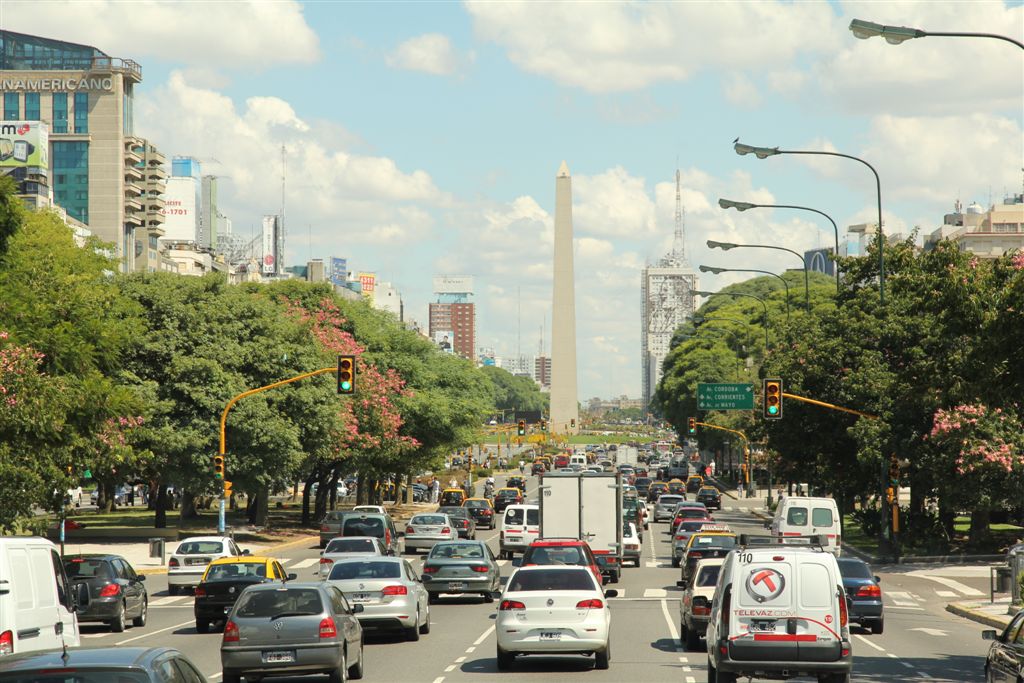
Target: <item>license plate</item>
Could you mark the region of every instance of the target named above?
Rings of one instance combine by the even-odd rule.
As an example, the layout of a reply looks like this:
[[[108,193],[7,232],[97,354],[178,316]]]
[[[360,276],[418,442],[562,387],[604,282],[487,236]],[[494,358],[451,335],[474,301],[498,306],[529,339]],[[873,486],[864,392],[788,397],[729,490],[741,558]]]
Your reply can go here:
[[[290,663],[295,661],[295,651],[264,651],[262,654],[262,661],[265,663]]]
[[[205,558],[189,558],[187,562],[188,565],[203,565],[208,564],[209,560]]]
[[[465,590],[466,586],[465,582],[448,582],[448,589],[451,591],[460,591]]]
[[[517,543],[521,542],[522,538],[519,536],[507,536],[507,541],[509,542],[513,542]]]
[[[754,621],[749,624],[749,632],[757,632],[762,633],[775,631],[775,621]]]
[[[369,593],[351,593],[347,596],[351,602],[366,602],[370,601],[371,597]]]
[[[561,638],[561,632],[540,632],[540,641],[559,641]]]

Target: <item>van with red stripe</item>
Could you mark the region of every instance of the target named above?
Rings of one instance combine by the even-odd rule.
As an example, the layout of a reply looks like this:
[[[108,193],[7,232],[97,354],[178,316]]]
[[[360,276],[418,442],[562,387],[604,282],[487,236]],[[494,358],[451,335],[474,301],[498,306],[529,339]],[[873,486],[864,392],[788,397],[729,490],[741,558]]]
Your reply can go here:
[[[841,553],[841,529],[839,511],[835,500],[829,497],[782,496],[776,509],[774,517],[769,526],[773,535],[785,538],[821,535],[827,537],[827,549],[838,557]]]
[[[728,554],[719,574],[706,633],[709,683],[735,683],[738,677],[770,678],[783,680],[803,676],[817,677],[819,683],[849,683],[852,670],[853,656],[850,636],[848,603],[836,557],[828,551],[826,537],[752,537],[741,534],[738,547]]]

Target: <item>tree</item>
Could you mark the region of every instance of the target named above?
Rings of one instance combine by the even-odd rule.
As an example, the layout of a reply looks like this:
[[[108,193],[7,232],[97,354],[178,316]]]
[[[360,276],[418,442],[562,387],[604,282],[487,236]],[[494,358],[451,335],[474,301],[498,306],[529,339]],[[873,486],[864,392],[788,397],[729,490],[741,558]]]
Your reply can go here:
[[[482,366],[481,371],[491,381],[494,407],[498,410],[511,411],[546,411],[548,407],[548,396],[540,392],[536,382],[529,378],[513,375],[506,370],[493,366]]]

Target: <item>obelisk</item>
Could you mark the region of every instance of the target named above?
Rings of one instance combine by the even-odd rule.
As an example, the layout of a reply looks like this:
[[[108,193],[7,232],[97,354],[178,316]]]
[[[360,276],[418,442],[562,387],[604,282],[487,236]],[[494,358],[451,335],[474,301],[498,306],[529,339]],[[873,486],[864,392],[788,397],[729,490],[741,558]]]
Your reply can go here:
[[[556,177],[553,274],[550,415],[551,430],[556,434],[577,433],[580,427],[578,410],[577,387],[575,300],[575,289],[573,259],[572,200],[571,177],[567,165],[563,160]]]

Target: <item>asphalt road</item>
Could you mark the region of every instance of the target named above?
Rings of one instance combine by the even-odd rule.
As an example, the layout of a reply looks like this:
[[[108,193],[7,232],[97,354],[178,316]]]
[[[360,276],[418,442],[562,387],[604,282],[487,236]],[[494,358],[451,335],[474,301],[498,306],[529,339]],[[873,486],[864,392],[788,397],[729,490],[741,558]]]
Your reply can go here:
[[[670,567],[667,525],[659,522],[645,534],[641,567],[627,569],[617,587],[621,594],[612,600],[612,666],[606,671],[593,670],[592,658],[519,657],[512,671],[498,673],[495,659],[494,604],[485,604],[476,599],[447,599],[431,607],[432,631],[418,642],[404,642],[397,638],[370,637],[366,640],[366,681],[446,683],[486,681],[561,681],[580,678],[590,681],[626,681],[694,683],[707,681],[705,652],[685,652],[678,641],[678,570]],[[855,660],[853,681],[883,683],[930,681],[982,682],[986,644],[979,635],[985,627],[944,612],[945,602],[984,587],[977,569],[930,567],[875,567],[881,577],[886,606],[886,630],[881,636],[856,629],[853,638]],[[167,595],[165,577],[156,574],[146,579],[152,601],[148,626],[113,635],[103,626],[83,625],[83,646],[160,645],[177,647],[186,653],[213,682],[221,678],[219,656],[220,634],[196,634],[192,617],[192,597]],[[739,531],[757,532],[762,525],[749,511],[758,501],[723,498],[726,509],[714,516]],[[315,577],[320,549],[312,543],[307,547],[292,548],[278,554],[286,567],[304,579]],[[486,538],[496,550],[497,531],[480,531],[477,538]],[[535,497],[536,478],[530,478],[529,498]],[[506,577],[514,567],[503,560]]]

